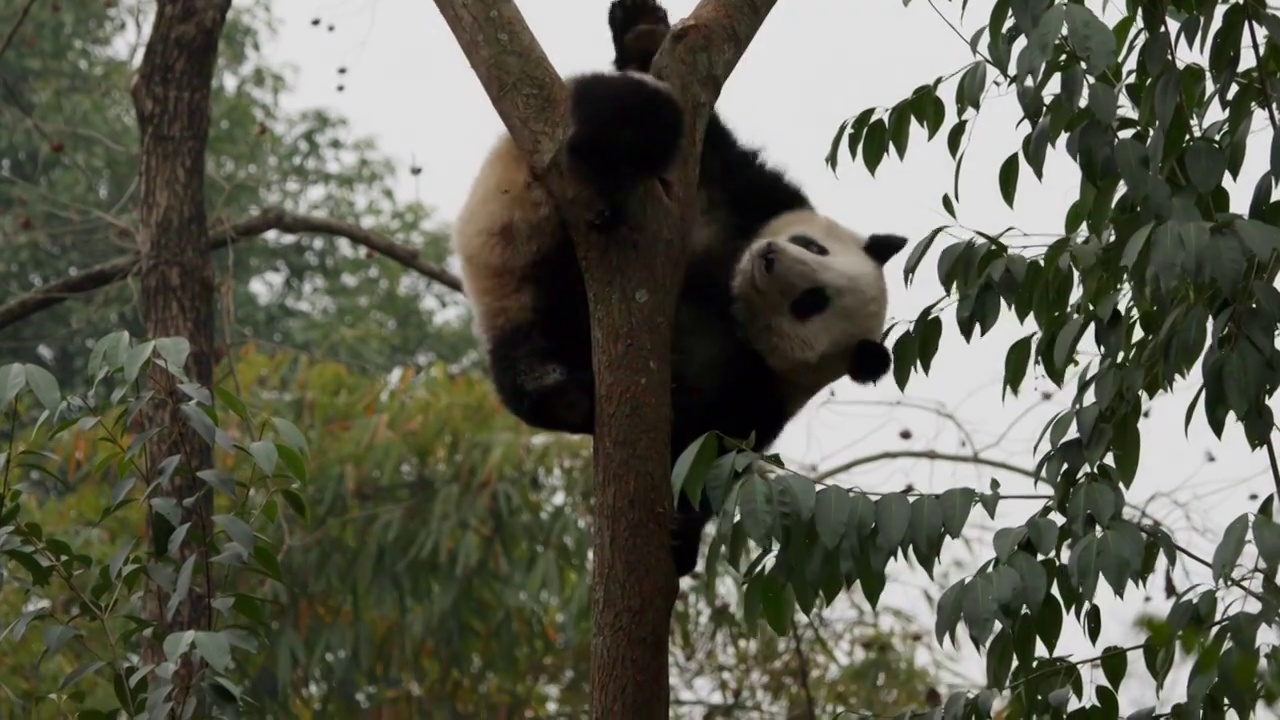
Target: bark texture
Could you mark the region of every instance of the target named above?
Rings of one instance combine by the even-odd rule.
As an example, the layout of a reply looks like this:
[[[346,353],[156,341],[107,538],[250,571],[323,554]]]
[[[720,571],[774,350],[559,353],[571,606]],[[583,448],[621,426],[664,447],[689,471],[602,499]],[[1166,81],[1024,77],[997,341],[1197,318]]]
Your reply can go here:
[[[596,401],[594,444],[594,496],[591,687],[593,719],[666,718],[669,714],[668,649],[670,614],[678,589],[670,554],[670,367],[672,315],[685,259],[676,241],[693,215],[702,130],[723,84],[776,0],[703,0],[689,17],[675,26],[654,61],[653,74],[671,83],[687,110],[684,144],[669,196],[654,181],[638,191],[627,211],[628,225],[607,234],[589,219],[598,216],[600,200],[568,174],[562,149],[567,128],[565,88],[512,0],[435,0],[441,12],[515,142],[530,160],[533,172],[549,188],[571,232],[584,273],[591,310]],[[604,3],[600,3],[600,32],[605,32]]]
[[[212,385],[214,326],[214,271],[206,247],[209,242],[204,193],[205,160],[210,116],[210,94],[219,41],[231,0],[159,0],[151,35],[131,91],[140,130],[139,233],[139,274],[143,317],[149,337],[184,336],[191,347],[185,370],[190,380],[208,387]],[[149,603],[150,619],[157,623],[145,652],[145,662],[164,661],[162,642],[171,632],[211,628],[210,605],[211,582],[205,539],[211,536],[211,498],[194,472],[211,466],[211,448],[177,411],[185,398],[168,372],[155,367],[149,377],[155,397],[144,411],[145,426],[163,428],[147,445],[148,468],[154,473],[164,459],[176,455],[183,459],[167,483],[151,490],[151,496],[174,497],[191,529],[178,551],[180,565],[193,557],[195,577],[188,594],[169,611],[169,594],[153,584]],[[196,670],[188,654],[173,676],[175,710],[199,697],[192,685]],[[169,523],[154,511],[148,515],[148,531],[156,557],[166,551]]]

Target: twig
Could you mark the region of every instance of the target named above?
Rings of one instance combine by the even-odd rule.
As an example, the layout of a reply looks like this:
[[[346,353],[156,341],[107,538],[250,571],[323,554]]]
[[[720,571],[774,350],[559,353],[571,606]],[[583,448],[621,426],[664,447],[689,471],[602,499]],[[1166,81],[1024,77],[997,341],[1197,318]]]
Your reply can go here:
[[[929,450],[901,450],[882,452],[853,459],[815,475],[812,480],[819,482],[857,467],[886,460],[911,458],[960,463],[983,465],[1004,470],[1025,476],[1034,480],[1038,477],[1034,471],[1004,461],[983,457],[979,455],[945,453]]]
[[[342,237],[391,259],[449,288],[461,292],[462,286],[458,278],[439,266],[421,259],[416,251],[381,235],[352,224],[332,219],[297,214],[273,208],[243,221],[211,230],[207,251],[214,252],[273,230],[295,234],[310,233]],[[72,276],[45,285],[0,307],[0,331],[42,310],[60,303],[72,297],[109,286],[127,277],[137,269],[139,261],[137,252],[93,266]]]
[[[0,58],[2,58],[12,44],[16,36],[29,14],[35,4],[36,0],[28,0],[21,10],[14,24],[10,29],[0,46]]]
[[[1251,4],[1247,1],[1244,5],[1251,43],[1263,102],[1265,103],[1267,111],[1273,131],[1280,132],[1280,121],[1277,117],[1274,100],[1271,96],[1267,77],[1264,71],[1264,65],[1252,13],[1250,9]]]
[[[1269,436],[1265,444],[1267,452],[1274,483],[1277,491],[1277,499],[1280,499],[1280,464],[1278,464],[1276,451],[1272,440]]]
[[[810,720],[817,720],[816,705],[809,682],[810,674],[807,659],[801,644],[799,629],[793,622],[791,634],[797,659],[797,669],[798,681],[805,696],[806,706],[805,716]]]

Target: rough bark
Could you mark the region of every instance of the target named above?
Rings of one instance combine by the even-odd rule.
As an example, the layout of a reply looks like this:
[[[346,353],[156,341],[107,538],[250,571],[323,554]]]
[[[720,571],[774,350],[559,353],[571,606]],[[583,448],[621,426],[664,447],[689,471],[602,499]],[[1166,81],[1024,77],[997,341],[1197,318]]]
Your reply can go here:
[[[567,173],[562,146],[568,123],[565,116],[566,90],[512,0],[435,0],[441,12],[515,142],[529,159],[534,173],[547,185],[568,225],[584,272],[591,310],[596,398],[592,604],[592,717],[597,718],[667,718],[669,711],[668,652],[670,613],[678,590],[670,555],[670,384],[671,322],[684,258],[677,242],[693,213],[702,130],[721,87],[776,0],[703,0],[689,17],[675,26],[654,61],[653,74],[671,83],[687,110],[686,141],[667,197],[654,181],[637,192],[627,213],[628,225],[606,234],[589,220],[599,211],[598,199]]]
[[[231,0],[159,0],[152,31],[131,92],[140,129],[139,246],[142,313],[149,337],[183,336],[190,342],[190,354],[184,369],[191,381],[212,386],[214,330],[214,271],[206,248],[208,237],[204,192],[205,159],[210,117],[210,94],[219,41]],[[151,497],[164,496],[175,498],[192,528],[177,551],[179,565],[194,556],[196,574],[188,594],[168,613],[169,593],[152,584],[148,602],[149,618],[156,623],[144,653],[144,662],[164,661],[162,642],[171,632],[210,628],[211,581],[205,539],[211,536],[212,499],[194,473],[212,464],[211,448],[177,412],[184,399],[169,372],[155,367],[149,379],[156,398],[144,409],[144,425],[163,429],[147,445],[148,468],[153,472],[165,458],[176,455],[184,458],[165,486],[150,489]],[[188,654],[173,675],[173,696],[176,711],[201,695],[191,686],[197,670]],[[156,513],[149,513],[147,526],[158,561],[165,548],[156,546],[168,533],[168,522]]]

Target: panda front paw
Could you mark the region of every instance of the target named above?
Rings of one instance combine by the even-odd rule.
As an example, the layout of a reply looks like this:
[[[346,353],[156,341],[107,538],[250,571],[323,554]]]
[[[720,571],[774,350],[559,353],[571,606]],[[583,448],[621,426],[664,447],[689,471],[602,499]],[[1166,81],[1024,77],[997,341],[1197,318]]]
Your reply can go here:
[[[666,10],[655,0],[614,0],[609,7],[609,22],[615,49],[615,67],[619,70],[636,70],[647,72],[653,59],[670,28],[670,23]]]
[[[848,365],[848,374],[851,379],[860,384],[871,384],[876,382],[889,372],[892,360],[890,352],[886,346],[877,341],[864,339],[857,342],[850,354]]]

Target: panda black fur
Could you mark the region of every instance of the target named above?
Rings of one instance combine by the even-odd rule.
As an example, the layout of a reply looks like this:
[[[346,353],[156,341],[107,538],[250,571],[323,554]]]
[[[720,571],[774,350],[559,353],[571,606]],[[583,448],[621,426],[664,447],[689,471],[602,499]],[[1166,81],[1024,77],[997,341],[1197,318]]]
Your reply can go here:
[[[861,236],[815,211],[801,190],[738,141],[714,112],[707,123],[699,173],[699,215],[690,235],[690,261],[682,283],[675,319],[672,366],[672,461],[697,437],[713,430],[741,440],[754,434],[757,450],[767,448],[808,400],[840,376],[871,384],[889,372],[890,354],[879,340],[884,328],[887,292],[882,267],[907,244],[898,235]],[[452,246],[461,260],[463,285],[475,315],[475,332],[488,356],[492,378],[503,405],[529,425],[549,430],[589,434],[594,430],[594,395],[588,303],[572,242],[549,194],[531,175],[526,160],[506,134],[487,156],[453,228]],[[566,147],[570,160],[601,192],[622,192],[665,171],[678,151],[683,111],[663,82],[645,74],[670,25],[665,10],[654,0],[613,0],[609,14],[618,73],[591,73],[569,78],[571,130]],[[713,513],[706,498],[696,506],[683,494],[677,504],[672,553],[680,577],[695,569],[703,530]]]

